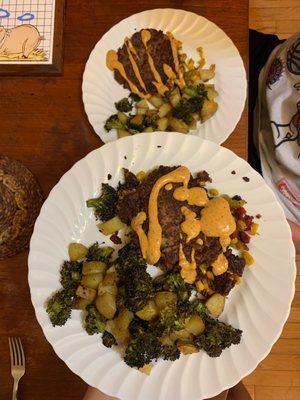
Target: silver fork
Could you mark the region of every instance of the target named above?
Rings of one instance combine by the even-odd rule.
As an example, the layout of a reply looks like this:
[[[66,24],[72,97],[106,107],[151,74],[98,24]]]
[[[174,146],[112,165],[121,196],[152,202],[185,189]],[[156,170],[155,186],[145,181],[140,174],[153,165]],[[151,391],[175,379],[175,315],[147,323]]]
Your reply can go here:
[[[25,373],[25,357],[22,345],[20,338],[9,338],[9,343],[11,362],[11,373],[13,377],[14,381],[12,397],[12,400],[17,400],[17,394],[19,381]]]

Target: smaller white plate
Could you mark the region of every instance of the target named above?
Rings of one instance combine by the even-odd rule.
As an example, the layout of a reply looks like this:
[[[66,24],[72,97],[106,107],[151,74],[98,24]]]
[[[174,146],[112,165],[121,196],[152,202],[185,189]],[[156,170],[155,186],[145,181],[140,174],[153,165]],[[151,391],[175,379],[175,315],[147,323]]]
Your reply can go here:
[[[204,50],[207,68],[210,64],[216,64],[216,76],[208,83],[214,83],[219,95],[216,100],[219,106],[215,115],[203,124],[198,124],[198,128],[189,133],[215,142],[219,144],[223,143],[232,132],[239,120],[245,104],[247,86],[245,69],[241,58],[237,49],[229,37],[216,25],[202,16],[182,10],[170,9],[154,9],[135,14],[123,20],[111,28],[99,41],[91,53],[84,70],[82,88],[84,105],[88,118],[96,133],[104,143],[118,139],[115,131],[105,132],[104,126],[106,119],[116,112],[114,103],[130,93],[114,80],[114,74],[106,66],[106,54],[109,49],[117,49],[122,46],[126,36],[130,37],[136,32],[144,28],[151,28],[161,30],[165,32],[171,31],[177,39],[181,40],[183,44],[183,51],[187,53],[188,57],[193,57],[196,61],[199,57],[196,51],[197,47],[202,46]]]

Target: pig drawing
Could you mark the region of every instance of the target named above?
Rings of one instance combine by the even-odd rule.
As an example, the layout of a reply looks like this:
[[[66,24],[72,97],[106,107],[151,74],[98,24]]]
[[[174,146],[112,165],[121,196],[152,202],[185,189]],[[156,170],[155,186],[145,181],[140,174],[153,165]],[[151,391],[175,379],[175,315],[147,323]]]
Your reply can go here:
[[[6,29],[2,26],[0,26],[0,55],[9,55],[18,53],[22,53],[23,58],[28,58],[29,54],[38,47],[43,37],[41,37],[38,30],[35,26],[28,24],[22,24],[24,25],[17,26],[11,29]]]

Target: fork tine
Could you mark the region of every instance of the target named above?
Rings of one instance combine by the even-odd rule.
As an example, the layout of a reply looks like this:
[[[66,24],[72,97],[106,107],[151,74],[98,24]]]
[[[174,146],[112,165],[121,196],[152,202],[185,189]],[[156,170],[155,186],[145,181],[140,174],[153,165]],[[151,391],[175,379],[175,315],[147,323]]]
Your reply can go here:
[[[11,365],[18,365],[18,357],[15,344],[14,338],[8,338],[10,339],[9,342],[11,357]]]
[[[25,365],[25,357],[23,348],[22,343],[20,338],[17,338],[18,343],[20,351],[20,362],[22,366]]]
[[[17,357],[17,365],[21,365],[21,356],[17,340],[17,338],[13,338],[13,341],[15,350]]]
[[[14,358],[14,353],[12,345],[12,341],[10,337],[9,339],[9,343],[10,353],[11,362],[11,366],[15,365]]]

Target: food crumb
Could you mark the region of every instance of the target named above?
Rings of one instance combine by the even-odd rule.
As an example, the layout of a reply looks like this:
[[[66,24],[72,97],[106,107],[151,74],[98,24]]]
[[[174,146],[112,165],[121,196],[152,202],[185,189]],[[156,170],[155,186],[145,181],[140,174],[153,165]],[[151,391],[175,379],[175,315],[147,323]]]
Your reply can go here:
[[[127,156],[125,154],[124,159],[127,159]]]
[[[235,175],[237,173],[235,172],[237,171],[233,170],[232,169],[231,174]]]
[[[157,145],[157,148],[161,148],[162,146],[161,145]]]
[[[109,181],[112,177],[112,175],[110,174],[109,175],[108,173],[107,178]]]
[[[261,214],[257,214],[256,217],[258,219],[259,219],[263,216]]]
[[[249,178],[245,176],[246,177],[241,178],[246,182],[249,182],[251,180]]]

